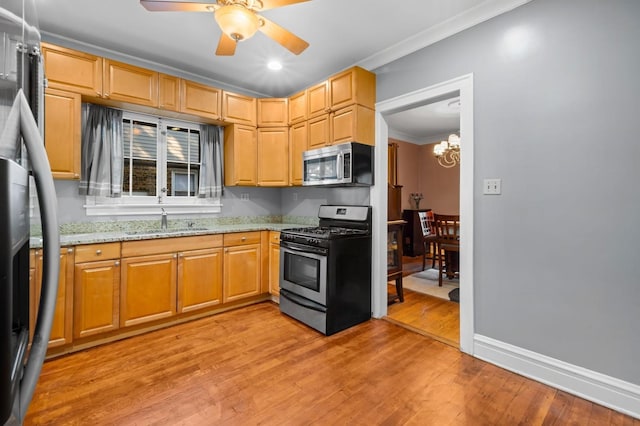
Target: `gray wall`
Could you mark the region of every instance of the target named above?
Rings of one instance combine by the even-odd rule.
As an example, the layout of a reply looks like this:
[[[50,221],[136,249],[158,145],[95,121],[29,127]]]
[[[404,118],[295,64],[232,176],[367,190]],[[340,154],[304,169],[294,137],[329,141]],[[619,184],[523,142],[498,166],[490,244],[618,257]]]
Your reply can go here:
[[[319,206],[323,204],[352,204],[365,205],[369,204],[369,188],[327,188],[305,187],[278,188],[234,187],[225,187],[220,214],[196,215],[186,215],[190,217],[215,217],[266,216],[277,215],[303,217],[308,217],[311,222],[317,219]],[[88,222],[123,221],[141,219],[152,219],[160,216],[87,216],[84,206],[85,196],[78,196],[78,181],[55,180],[55,185],[58,202],[58,219],[60,224],[79,222]],[[242,199],[242,194],[248,194],[249,200]],[[34,223],[39,221],[39,217],[32,217]]]
[[[640,290],[640,189],[636,188],[640,177],[640,106],[640,0],[535,0],[523,6],[376,70],[378,102],[469,73],[474,73],[474,123],[475,143],[474,238],[475,332],[523,348],[640,385],[640,341],[638,337]],[[482,196],[482,178],[502,177],[502,196]]]

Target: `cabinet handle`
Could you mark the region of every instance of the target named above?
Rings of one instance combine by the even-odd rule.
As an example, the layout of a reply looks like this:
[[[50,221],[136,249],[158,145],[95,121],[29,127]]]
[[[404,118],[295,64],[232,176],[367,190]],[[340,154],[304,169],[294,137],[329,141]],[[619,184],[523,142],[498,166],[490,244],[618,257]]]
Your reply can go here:
[[[100,91],[96,91],[96,95],[99,97],[102,97],[102,95]]]
[[[181,258],[183,257],[183,253],[178,253],[178,257]]]
[[[173,254],[173,257],[174,259],[178,257],[178,255],[177,254]]]
[[[73,248],[68,248],[67,251],[67,253],[73,253]]]
[[[101,249],[97,249],[96,251],[96,255],[98,256],[102,255],[102,251]]]
[[[246,241],[246,237],[243,236],[241,239],[241,241]]]
[[[119,266],[120,265],[120,261],[115,261],[114,264],[115,266]]]

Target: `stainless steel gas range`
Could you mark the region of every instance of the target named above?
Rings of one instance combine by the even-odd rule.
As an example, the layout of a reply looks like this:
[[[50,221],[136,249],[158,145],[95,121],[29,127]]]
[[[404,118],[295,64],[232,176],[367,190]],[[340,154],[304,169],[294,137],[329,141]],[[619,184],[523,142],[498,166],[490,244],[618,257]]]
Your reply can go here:
[[[372,249],[371,226],[371,206],[322,205],[319,209],[319,226],[314,228],[304,228],[286,229],[281,232],[280,251],[280,311],[302,322],[326,335],[330,335],[367,320],[371,317],[371,255]]]

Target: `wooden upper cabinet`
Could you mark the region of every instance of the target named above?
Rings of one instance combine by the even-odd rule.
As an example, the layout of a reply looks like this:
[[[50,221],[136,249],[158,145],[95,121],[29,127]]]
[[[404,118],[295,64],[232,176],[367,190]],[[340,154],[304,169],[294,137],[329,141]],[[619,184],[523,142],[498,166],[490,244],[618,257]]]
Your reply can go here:
[[[291,96],[288,100],[289,124],[292,124],[307,120],[307,91],[305,90]]]
[[[258,109],[257,122],[258,127],[279,127],[288,126],[288,98],[261,98],[256,100]]]
[[[328,91],[330,86],[329,86],[327,81],[318,84],[307,89],[307,118],[310,119],[330,112],[329,97]]]
[[[159,73],[158,78],[158,107],[162,109],[176,112],[180,110],[180,79],[177,77],[165,74]]]
[[[106,59],[104,60],[103,97],[110,100],[127,102],[142,105],[154,107],[158,107],[158,73],[150,70]]]
[[[58,179],[79,179],[80,175],[81,125],[81,95],[79,94],[55,89],[47,88],[44,95],[45,105],[45,146],[53,176]]]
[[[295,186],[301,186],[303,182],[303,152],[307,150],[308,124],[305,120],[303,122],[292,124],[289,130],[289,172],[290,170],[289,184]]]
[[[330,114],[324,114],[308,120],[308,149],[313,149],[326,146],[331,144],[330,119]]]
[[[48,82],[48,87],[51,88],[67,90],[84,95],[95,97],[102,97],[103,61],[101,57],[45,43],[42,43],[42,52],[44,64],[45,76]]]
[[[181,80],[181,87],[180,94],[181,98],[180,109],[181,112],[191,114],[215,120],[221,120],[222,91],[219,89],[187,80]]]
[[[276,186],[280,187],[289,185],[289,156],[288,127],[274,127],[272,128],[259,128],[257,132],[257,148],[258,170],[258,186]]]
[[[332,111],[340,109],[353,104],[357,104],[372,109],[375,107],[376,95],[376,75],[359,67],[354,67],[331,77],[328,81],[328,86],[329,105]]]
[[[224,181],[225,186],[256,186],[257,182],[257,132],[255,127],[233,124],[225,127],[224,132]]]
[[[251,126],[255,126],[257,121],[256,118],[257,109],[256,104],[256,98],[241,95],[230,92],[223,91],[222,102],[222,118],[225,122],[250,125]]]
[[[331,139],[333,144],[337,144],[352,141],[370,145],[375,145],[375,115],[374,110],[355,104],[341,109],[331,115]]]

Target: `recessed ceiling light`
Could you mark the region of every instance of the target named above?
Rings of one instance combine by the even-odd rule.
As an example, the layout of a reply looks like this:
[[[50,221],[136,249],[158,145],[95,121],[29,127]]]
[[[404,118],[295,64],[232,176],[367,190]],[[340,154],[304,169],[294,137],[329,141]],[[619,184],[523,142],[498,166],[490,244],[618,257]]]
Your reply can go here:
[[[270,70],[277,71],[282,69],[282,65],[280,62],[273,60],[268,63],[267,66]]]

